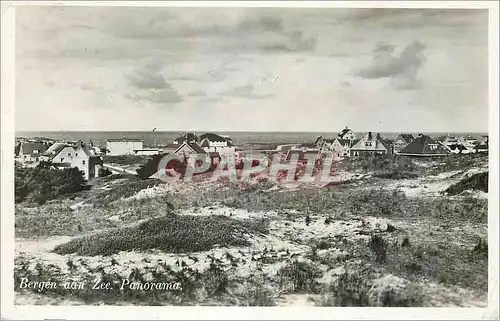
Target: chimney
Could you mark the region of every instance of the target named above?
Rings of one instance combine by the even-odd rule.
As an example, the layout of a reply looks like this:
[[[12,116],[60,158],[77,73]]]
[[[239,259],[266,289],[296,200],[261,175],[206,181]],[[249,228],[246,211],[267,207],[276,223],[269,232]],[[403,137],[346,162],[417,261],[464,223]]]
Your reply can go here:
[[[376,137],[378,138],[376,139],[381,139],[380,133],[377,133]]]
[[[372,140],[372,132],[369,132],[368,135],[368,140]]]

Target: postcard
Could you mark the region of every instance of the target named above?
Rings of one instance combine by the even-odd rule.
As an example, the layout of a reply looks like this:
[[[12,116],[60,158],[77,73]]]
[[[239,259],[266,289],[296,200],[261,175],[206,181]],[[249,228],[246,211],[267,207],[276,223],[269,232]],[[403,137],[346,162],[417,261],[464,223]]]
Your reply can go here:
[[[2,2],[2,317],[8,319],[338,319],[455,319],[498,319],[498,3],[490,1],[454,2],[156,2],[60,2]]]

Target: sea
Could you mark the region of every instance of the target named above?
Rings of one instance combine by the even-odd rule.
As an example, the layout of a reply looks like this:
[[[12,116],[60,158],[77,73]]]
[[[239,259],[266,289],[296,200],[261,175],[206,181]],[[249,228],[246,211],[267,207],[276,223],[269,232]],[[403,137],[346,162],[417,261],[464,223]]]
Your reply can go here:
[[[175,138],[179,137],[181,133],[177,131],[73,131],[18,131],[15,138],[42,138],[51,140],[93,142],[94,146],[104,146],[108,139],[141,139],[144,143],[145,147],[162,146],[172,143]],[[217,132],[217,134],[230,136],[233,142],[236,146],[243,147],[253,145],[278,144],[314,143],[317,137],[321,136],[325,138],[333,138],[337,136],[339,132],[254,132],[240,131],[238,132]],[[460,132],[454,133],[435,132],[431,133],[423,133],[431,137],[437,137],[447,135],[459,137],[469,135],[479,138],[488,133],[480,133]],[[397,132],[384,132],[380,135],[386,139],[395,139],[400,133]],[[365,132],[355,132],[359,137],[365,134]],[[197,132],[199,136],[205,132]],[[412,133],[415,137],[420,133]]]

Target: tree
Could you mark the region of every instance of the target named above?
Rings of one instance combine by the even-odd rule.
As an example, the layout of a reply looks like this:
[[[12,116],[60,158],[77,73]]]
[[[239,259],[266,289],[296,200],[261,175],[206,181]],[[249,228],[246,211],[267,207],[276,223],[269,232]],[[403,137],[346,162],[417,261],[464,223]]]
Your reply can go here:
[[[58,169],[51,168],[47,163],[43,162],[35,168],[29,168],[15,167],[15,202],[18,203],[26,200],[27,201],[42,204],[61,195],[77,192],[86,188],[86,182],[83,173],[76,168]]]

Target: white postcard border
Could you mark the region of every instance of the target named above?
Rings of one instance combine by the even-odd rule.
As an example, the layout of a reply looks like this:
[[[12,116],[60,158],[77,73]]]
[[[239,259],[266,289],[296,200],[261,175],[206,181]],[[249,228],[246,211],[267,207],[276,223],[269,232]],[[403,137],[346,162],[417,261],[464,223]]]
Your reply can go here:
[[[247,320],[256,319],[285,319],[289,320],[312,319],[456,319],[498,319],[498,270],[499,250],[498,185],[499,103],[498,94],[499,82],[498,65],[499,46],[498,1],[353,1],[344,2],[302,1],[285,2],[271,1],[177,1],[168,3],[155,1],[6,1],[2,4],[1,31],[2,46],[1,65],[1,135],[1,229],[2,247],[1,251],[2,267],[1,280],[2,318],[11,319],[118,319],[124,320],[139,319],[175,319],[179,320],[198,319],[203,320],[216,319],[220,320],[239,319]],[[14,246],[14,204],[13,181],[14,161],[13,157],[15,125],[14,118],[15,94],[15,7],[23,5],[114,6],[207,6],[213,7],[226,6],[269,7],[283,6],[292,7],[348,7],[352,8],[385,7],[412,8],[489,8],[490,15],[489,30],[489,87],[490,91],[489,108],[490,165],[488,234],[489,246],[489,282],[488,307],[483,309],[477,308],[354,308],[298,307],[285,308],[275,307],[169,307],[111,306],[14,306],[13,276]]]

